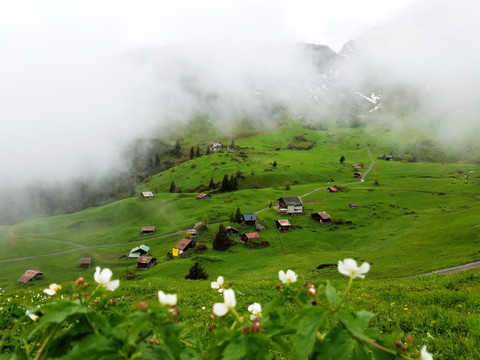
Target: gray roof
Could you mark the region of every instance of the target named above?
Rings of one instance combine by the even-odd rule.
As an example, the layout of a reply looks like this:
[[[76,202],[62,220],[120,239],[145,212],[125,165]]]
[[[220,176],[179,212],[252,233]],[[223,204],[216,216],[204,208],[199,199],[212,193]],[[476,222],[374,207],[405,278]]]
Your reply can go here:
[[[299,197],[283,197],[278,199],[279,200],[283,200],[283,201],[287,206],[289,205],[302,206],[303,204],[303,203]]]
[[[243,217],[245,221],[252,221],[257,220],[257,218],[256,214],[243,214]]]

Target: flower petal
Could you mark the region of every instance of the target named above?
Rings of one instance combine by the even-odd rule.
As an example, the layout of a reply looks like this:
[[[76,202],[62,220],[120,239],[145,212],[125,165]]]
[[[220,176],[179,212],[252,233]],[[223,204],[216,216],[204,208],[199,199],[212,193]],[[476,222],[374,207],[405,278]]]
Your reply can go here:
[[[221,276],[220,275],[217,279],[217,282],[220,286],[224,284],[224,278]]]
[[[223,292],[225,305],[229,307],[229,308],[233,308],[236,306],[236,302],[234,290],[232,289],[227,289]]]
[[[421,360],[433,360],[433,356],[429,353],[428,353],[425,345],[424,345],[421,350],[420,357]]]
[[[113,273],[112,272],[110,269],[106,268],[102,270],[100,274],[100,279],[102,283],[107,284],[109,283]]]
[[[119,284],[119,280],[118,279],[116,280],[111,281],[106,284],[106,288],[111,291],[114,291],[117,287],[118,289]]]
[[[370,265],[369,264],[365,262],[366,263],[364,263],[358,268],[358,272],[359,274],[363,274],[367,273],[370,269]]]
[[[101,269],[100,267],[96,267],[96,272],[94,274],[94,280],[98,283],[100,283],[100,273]]]
[[[44,289],[43,292],[48,295],[51,296],[55,295],[57,293],[54,290],[50,289]]]
[[[211,282],[211,288],[214,289],[218,289],[220,287],[218,283],[219,282]]]
[[[218,316],[222,316],[226,315],[228,311],[228,306],[223,303],[215,303],[213,307],[213,313]]]
[[[284,283],[288,282],[287,281],[285,272],[282,270],[280,270],[279,273],[279,279]]]

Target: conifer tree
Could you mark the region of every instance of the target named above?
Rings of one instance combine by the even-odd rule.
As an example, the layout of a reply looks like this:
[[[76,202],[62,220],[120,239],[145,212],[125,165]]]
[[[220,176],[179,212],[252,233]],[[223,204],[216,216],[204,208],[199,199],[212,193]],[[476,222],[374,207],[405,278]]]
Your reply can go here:
[[[225,192],[229,191],[229,179],[227,174],[225,174],[220,188],[220,192]]]
[[[169,191],[170,193],[174,193],[176,189],[176,187],[174,181],[172,180]]]
[[[242,223],[242,214],[240,208],[238,207],[236,211],[235,218],[235,222],[240,223]]]
[[[195,157],[196,155],[196,157],[200,157],[201,155],[200,149],[198,145],[197,144],[196,151]]]
[[[340,161],[341,164],[343,164],[345,160],[345,157],[342,155],[339,161]]]
[[[195,263],[189,270],[189,272],[185,277],[185,279],[198,280],[206,280],[208,279],[208,275],[205,270],[200,263],[196,262]]]
[[[193,159],[195,156],[194,149],[192,146],[190,150],[190,156],[189,154],[190,159]]]
[[[232,211],[229,218],[231,222],[235,222],[235,215]]]
[[[155,162],[155,167],[159,167],[160,165],[160,158],[158,153],[156,153]]]
[[[210,190],[215,188],[215,184],[214,183],[213,178],[211,178],[210,181],[208,188]]]
[[[149,169],[152,169],[153,167],[153,161],[151,157],[149,157],[148,161],[148,165]]]
[[[277,163],[274,159],[273,165],[272,163],[273,167],[277,168],[275,167],[277,167]]]
[[[177,139],[174,147],[174,155],[178,157],[181,156],[181,148],[180,144],[179,139]]]
[[[232,244],[232,243],[227,233],[223,224],[221,223],[219,226],[219,230],[215,237],[215,238],[212,245],[214,250],[220,250],[222,251],[228,249]]]

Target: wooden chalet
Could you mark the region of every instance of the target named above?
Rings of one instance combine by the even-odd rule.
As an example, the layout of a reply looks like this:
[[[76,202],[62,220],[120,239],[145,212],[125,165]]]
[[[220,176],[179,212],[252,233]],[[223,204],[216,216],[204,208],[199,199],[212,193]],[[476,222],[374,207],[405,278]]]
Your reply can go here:
[[[218,151],[222,150],[223,147],[222,144],[218,143],[214,143],[210,145],[209,146],[212,151]]]
[[[354,178],[361,178],[361,173],[359,172],[355,172],[353,175]]]
[[[278,209],[279,213],[284,214],[289,214],[293,215],[297,214],[301,214],[304,212],[303,203],[299,197],[283,197],[276,200],[280,201],[279,202]]]
[[[349,206],[349,207],[353,209],[357,209],[358,208],[358,204],[354,203],[350,203]]]
[[[287,219],[279,219],[281,220],[276,220],[275,223],[276,228],[280,230],[282,232],[287,232],[291,229],[290,228],[291,225]]]
[[[80,268],[85,269],[87,269],[91,267],[92,263],[92,261],[90,257],[86,258],[81,258],[80,261]]]
[[[239,231],[231,226],[226,226],[225,229],[229,236],[230,235],[238,235],[239,233]]]
[[[173,251],[174,256],[176,252],[177,255],[179,255],[188,250],[192,248],[196,247],[196,242],[190,239],[183,238],[174,246]]]
[[[361,164],[355,163],[352,165],[354,169],[361,169],[363,166]]]
[[[143,256],[139,256],[137,259],[137,268],[140,269],[147,269],[153,267],[155,264],[156,266],[156,258]]]
[[[242,224],[245,226],[255,226],[257,222],[257,218],[256,214],[250,213],[252,214],[243,214],[242,217]]]
[[[153,199],[154,197],[153,193],[149,191],[145,192],[141,192],[140,195],[143,199],[147,200],[148,199]]]
[[[329,187],[327,188],[329,192],[330,192],[334,193],[338,191],[334,186]]]
[[[148,254],[150,248],[147,246],[143,244],[139,246],[132,249],[128,257],[130,259],[137,258]]]
[[[390,161],[395,159],[393,157],[392,155],[383,155],[382,158],[382,160]]]
[[[242,234],[240,237],[240,242],[244,243],[252,239],[259,238],[259,236],[257,232],[252,232],[250,233]]]
[[[146,235],[154,233],[155,229],[155,227],[153,226],[143,226],[141,229],[141,233],[142,235]]]
[[[331,222],[331,218],[329,214],[327,212],[323,211],[324,212],[318,212],[311,214],[312,219],[313,219],[321,223],[327,223]]]
[[[17,282],[22,283],[26,283],[32,281],[38,280],[43,278],[43,272],[38,271],[34,270],[28,270],[24,272],[21,277],[17,279]]]
[[[185,230],[187,231],[185,232],[193,237],[197,237],[199,235],[198,231],[194,228],[192,229]]]
[[[198,200],[200,200],[211,199],[211,195],[205,193],[201,193],[196,196],[197,201]]]

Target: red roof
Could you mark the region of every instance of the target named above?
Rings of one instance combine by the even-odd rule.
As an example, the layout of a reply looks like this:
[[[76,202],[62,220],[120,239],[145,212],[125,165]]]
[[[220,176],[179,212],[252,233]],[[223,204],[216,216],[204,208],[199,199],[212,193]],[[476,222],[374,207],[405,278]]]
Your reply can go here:
[[[289,220],[285,219],[280,219],[282,220],[277,220],[277,221],[280,225],[281,226],[290,226]]]
[[[173,247],[180,250],[183,250],[190,244],[192,240],[183,238]]]
[[[149,264],[152,260],[156,260],[156,258],[141,256],[137,258],[137,263]]]
[[[32,270],[28,270],[16,281],[20,282],[25,283],[32,280],[34,277],[38,275],[43,276],[43,273],[39,271]]]
[[[330,215],[326,212],[325,211],[321,212],[318,212],[318,215],[324,220],[326,220],[331,219]]]
[[[153,226],[145,226],[143,227],[142,228],[142,232],[147,232],[151,231],[151,232],[155,231],[155,227]]]
[[[247,233],[243,235],[248,239],[260,238],[259,237],[259,236],[257,232],[253,232],[251,233]]]
[[[336,188],[332,186],[333,187],[328,187],[328,190],[331,192],[337,192],[337,189]]]
[[[210,195],[206,194],[207,193],[201,193],[197,195],[196,198],[198,199],[202,199]]]

